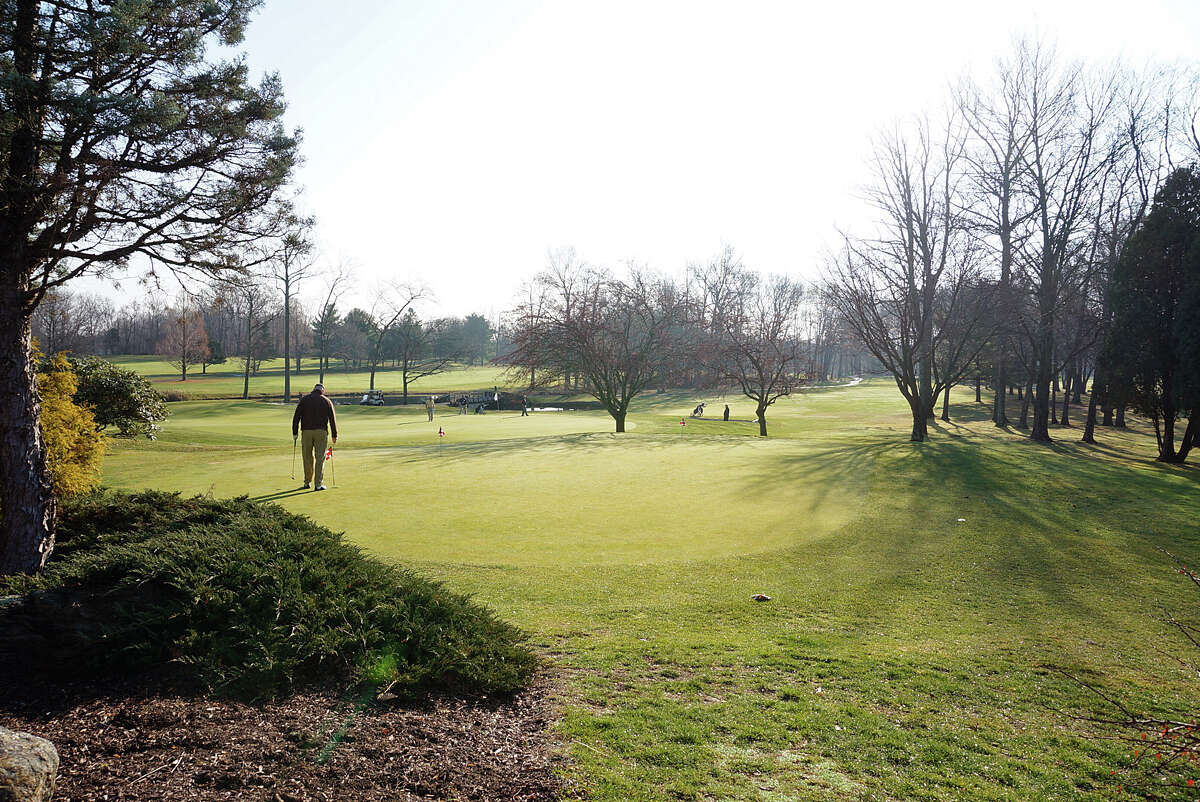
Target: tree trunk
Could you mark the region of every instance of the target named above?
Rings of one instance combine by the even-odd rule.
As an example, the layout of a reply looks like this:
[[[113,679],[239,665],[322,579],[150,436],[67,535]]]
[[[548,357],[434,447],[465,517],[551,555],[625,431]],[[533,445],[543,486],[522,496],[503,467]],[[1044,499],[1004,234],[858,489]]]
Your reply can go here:
[[[981,377],[977,374],[975,378],[975,399],[976,403],[982,403],[981,394]]]
[[[1030,439],[1040,442],[1050,442],[1051,439],[1048,430],[1051,409],[1050,398],[1051,377],[1048,367],[1039,367],[1039,375],[1033,402],[1034,421]]]
[[[1177,411],[1172,401],[1172,389],[1170,377],[1168,376],[1163,378],[1163,406],[1162,431],[1159,437],[1159,454],[1157,461],[1172,463],[1177,462],[1177,454],[1175,446],[1175,436],[1174,432],[1176,415]],[[1158,419],[1155,415],[1155,424],[1156,436],[1159,432]]]
[[[1125,404],[1121,404],[1116,410],[1114,426],[1117,428],[1126,428],[1126,408]]]
[[[1086,443],[1097,444],[1094,435],[1097,418],[1098,401],[1100,382],[1100,369],[1098,364],[1093,379],[1092,392],[1089,398],[1088,409],[1085,426],[1085,430],[1081,441]]]
[[[1021,412],[1018,424],[1018,428],[1025,429],[1029,428],[1029,415],[1030,405],[1033,394],[1033,383],[1031,378],[1027,383],[1024,390],[1018,386],[1018,396],[1022,401]]]
[[[251,354],[253,321],[253,316],[248,311],[247,318],[247,331],[244,373],[243,399],[248,399],[249,387],[249,379],[250,375],[252,358]]]
[[[56,509],[39,422],[40,409],[36,393],[30,338],[30,319],[21,310],[24,304],[23,293],[9,285],[0,297],[0,511],[0,575],[39,572],[53,550]]]
[[[756,409],[756,414],[759,426],[759,434],[762,438],[767,436],[767,425],[765,415],[767,406],[760,403]]]
[[[616,433],[624,433],[625,431],[626,412],[613,412],[612,415],[615,421],[615,429]]]
[[[913,442],[924,442],[927,438],[927,408],[919,394],[909,400],[911,413],[913,418],[913,424],[910,439]]]
[[[1192,448],[1200,437],[1200,426],[1197,425],[1198,414],[1193,413],[1185,430],[1177,456],[1177,462],[1181,464],[1185,462]]]
[[[1070,427],[1069,416],[1069,411],[1071,398],[1072,384],[1077,388],[1078,382],[1077,376],[1070,372],[1066,377],[1063,387],[1063,399],[1062,410],[1060,418],[1060,425],[1064,427]]]
[[[284,287],[284,352],[283,356],[284,368],[284,403],[289,403],[291,399],[290,384],[290,287],[289,283],[285,282]]]
[[[1009,423],[1006,412],[1007,395],[1012,394],[1012,387],[1007,383],[1006,367],[1002,360],[997,363],[994,381],[993,422],[996,427],[1006,427]]]

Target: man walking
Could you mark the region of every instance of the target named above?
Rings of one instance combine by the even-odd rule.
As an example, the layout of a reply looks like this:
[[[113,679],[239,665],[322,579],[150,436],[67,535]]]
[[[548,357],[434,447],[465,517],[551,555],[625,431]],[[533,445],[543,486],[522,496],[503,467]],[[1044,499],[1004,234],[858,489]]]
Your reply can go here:
[[[425,402],[425,405],[428,416],[428,421],[431,422],[434,420],[434,416],[435,404],[433,396],[428,396]]]
[[[304,488],[310,488],[315,481],[315,490],[321,491],[327,489],[323,483],[323,472],[328,436],[332,434],[332,442],[336,445],[338,433],[333,404],[324,393],[323,384],[316,384],[311,393],[302,397],[295,409],[292,424],[294,442],[299,435],[301,441],[304,475]]]
[[[522,416],[529,416],[529,405],[527,397],[523,395],[522,398]]]

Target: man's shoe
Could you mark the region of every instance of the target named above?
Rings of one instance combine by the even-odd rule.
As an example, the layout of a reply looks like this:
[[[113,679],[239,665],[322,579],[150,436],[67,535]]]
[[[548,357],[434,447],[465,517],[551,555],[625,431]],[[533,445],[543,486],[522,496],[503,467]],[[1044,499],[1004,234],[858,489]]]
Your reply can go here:
[[[319,485],[314,489],[317,491],[321,491],[326,490],[326,486],[323,484]]]
[[[305,490],[306,489],[310,488],[311,484],[309,482],[305,482],[302,486]]]

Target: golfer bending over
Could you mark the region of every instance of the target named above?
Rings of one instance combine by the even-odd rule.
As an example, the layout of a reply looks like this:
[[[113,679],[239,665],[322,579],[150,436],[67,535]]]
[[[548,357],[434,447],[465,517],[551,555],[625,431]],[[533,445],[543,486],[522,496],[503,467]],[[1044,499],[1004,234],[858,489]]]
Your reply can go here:
[[[303,396],[297,405],[292,422],[293,437],[294,442],[300,432],[304,475],[304,488],[309,488],[315,480],[315,490],[326,490],[323,480],[323,471],[328,434],[332,434],[332,443],[337,444],[337,423],[333,405],[329,398],[325,396],[323,384],[316,384],[310,394]]]

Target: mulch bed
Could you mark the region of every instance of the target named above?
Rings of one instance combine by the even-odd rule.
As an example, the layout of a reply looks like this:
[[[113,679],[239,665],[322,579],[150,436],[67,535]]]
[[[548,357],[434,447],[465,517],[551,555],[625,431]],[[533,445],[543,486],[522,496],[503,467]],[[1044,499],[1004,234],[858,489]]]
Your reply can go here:
[[[307,692],[257,706],[178,693],[159,686],[147,691],[145,681],[89,686],[7,685],[0,676],[0,725],[50,739],[57,747],[61,762],[55,802],[98,802],[102,800],[246,800],[268,802],[459,800],[554,800],[573,795],[554,771],[556,759],[551,730],[555,715],[548,682],[514,696],[501,698],[434,697],[418,703],[374,703],[365,707],[333,692]]]

